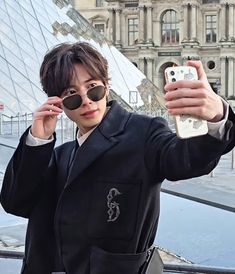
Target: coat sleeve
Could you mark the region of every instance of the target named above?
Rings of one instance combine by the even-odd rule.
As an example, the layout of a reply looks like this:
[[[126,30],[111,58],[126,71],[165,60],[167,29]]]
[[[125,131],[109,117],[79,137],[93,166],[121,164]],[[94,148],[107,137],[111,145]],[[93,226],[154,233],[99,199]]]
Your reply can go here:
[[[0,198],[1,203],[6,212],[23,217],[28,218],[32,209],[40,198],[46,186],[46,182],[45,178],[51,173],[55,174],[54,169],[56,168],[53,159],[53,153],[55,140],[51,143],[40,146],[27,146],[25,142],[28,131],[26,131],[21,138],[18,146],[7,166],[3,181]]]
[[[154,175],[158,179],[160,176],[161,181],[165,179],[173,181],[186,179],[207,174],[213,170],[222,155],[230,151],[235,146],[234,129],[234,114],[230,113],[229,118],[225,126],[225,134],[223,140],[219,140],[209,135],[209,134],[202,136],[186,139],[179,139],[169,128],[166,121],[161,118],[153,118],[147,134],[145,149],[145,161],[148,168]]]

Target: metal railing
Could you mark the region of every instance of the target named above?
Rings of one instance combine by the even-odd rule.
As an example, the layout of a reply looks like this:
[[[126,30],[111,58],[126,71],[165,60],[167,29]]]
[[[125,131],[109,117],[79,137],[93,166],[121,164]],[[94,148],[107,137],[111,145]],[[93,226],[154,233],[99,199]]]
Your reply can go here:
[[[218,267],[208,266],[192,264],[164,264],[164,273],[170,272],[177,273],[193,273],[216,274],[224,274],[235,273],[235,269],[234,268],[230,268]]]
[[[31,124],[32,120],[32,113],[19,114],[15,116],[9,116],[2,113],[0,113],[0,135],[7,135],[20,136],[21,133]]]
[[[21,136],[24,131],[32,124],[33,114],[31,113],[19,114],[15,116],[8,116],[0,112],[0,136],[13,136],[17,137]],[[74,140],[76,132],[76,126],[66,115],[61,115],[57,124],[56,130],[57,136],[57,144],[61,144],[67,141]],[[149,113],[145,112],[146,114],[163,117],[168,121],[170,127],[174,132],[174,123],[172,118],[166,110],[160,109],[153,113]],[[233,149],[231,155],[231,169],[234,170],[235,168],[235,149]],[[215,176],[214,169],[210,174],[211,178]]]
[[[21,136],[24,131],[32,124],[33,114],[31,113],[19,114],[15,116],[9,116],[0,113],[0,136],[13,136],[17,137]],[[73,140],[75,137],[76,126],[70,119],[63,115],[61,115],[57,124],[56,130],[57,136],[59,143],[64,143],[64,142],[69,140]]]
[[[32,124],[33,114],[34,113],[17,114],[19,115],[11,116],[5,115],[4,113],[0,113],[0,136],[14,136],[18,137],[21,136],[24,131]],[[72,140],[74,139],[76,130],[76,126],[68,117],[64,115],[60,115],[58,123],[56,128],[57,136],[61,143],[64,143],[65,141]],[[169,115],[168,112],[160,109],[154,113],[155,116],[160,116],[166,119],[169,123],[170,127],[172,127],[172,120]],[[153,115],[154,114],[149,112],[150,113],[145,112],[145,114]]]
[[[226,274],[233,273],[235,274],[235,270],[234,268],[216,267],[212,266],[208,266],[193,264],[178,264],[164,263],[164,273],[192,273],[196,273],[201,274],[199,273],[210,274]],[[24,256],[24,252],[20,251],[10,251],[0,250],[0,258],[13,259],[20,259],[22,260]]]

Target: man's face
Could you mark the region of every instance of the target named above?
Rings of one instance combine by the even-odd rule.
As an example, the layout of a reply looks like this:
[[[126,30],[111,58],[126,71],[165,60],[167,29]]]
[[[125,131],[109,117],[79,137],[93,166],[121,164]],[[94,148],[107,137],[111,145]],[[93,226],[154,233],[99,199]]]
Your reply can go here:
[[[69,87],[62,93],[61,97],[62,99],[67,96],[74,94],[79,94],[82,99],[81,106],[73,110],[69,110],[67,107],[62,104],[62,108],[67,116],[78,125],[81,135],[87,132],[99,124],[102,120],[105,114],[106,108],[106,97],[108,94],[108,89],[109,88],[105,87],[105,96],[100,100],[95,102],[88,98],[86,94],[88,90],[96,86],[104,86],[101,80],[97,80],[93,79],[82,64],[74,64],[75,73],[75,77],[71,82]]]

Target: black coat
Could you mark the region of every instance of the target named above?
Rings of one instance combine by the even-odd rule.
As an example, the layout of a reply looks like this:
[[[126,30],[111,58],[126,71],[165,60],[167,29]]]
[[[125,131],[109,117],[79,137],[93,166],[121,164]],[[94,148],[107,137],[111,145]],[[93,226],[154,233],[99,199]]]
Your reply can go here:
[[[75,141],[66,143],[54,149],[55,141],[45,145],[35,147],[27,146],[25,142],[28,131],[21,137],[20,142],[7,168],[3,182],[1,201],[4,208],[7,212],[29,219],[26,239],[25,256],[22,274],[47,274],[65,268],[66,274],[136,274],[145,258],[145,252],[153,243],[157,229],[159,214],[159,199],[161,183],[164,179],[173,180],[186,179],[208,173],[214,168],[222,154],[227,152],[234,146],[234,139],[231,133],[234,119],[233,114],[230,110],[229,120],[226,125],[226,140],[220,141],[208,135],[185,140],[178,139],[170,130],[162,118],[152,118],[127,112],[114,101],[111,108],[102,122],[92,133],[84,143],[77,151],[73,157]]]

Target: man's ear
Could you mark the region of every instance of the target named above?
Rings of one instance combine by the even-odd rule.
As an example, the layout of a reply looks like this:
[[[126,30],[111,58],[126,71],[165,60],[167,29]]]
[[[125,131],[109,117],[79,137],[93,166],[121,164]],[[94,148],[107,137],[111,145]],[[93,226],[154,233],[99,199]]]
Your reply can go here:
[[[106,93],[106,98],[109,94],[109,85],[107,84],[105,85]]]
[[[105,85],[106,95],[105,94],[106,99],[106,103],[110,102],[109,101],[109,96],[110,92],[109,85]]]

